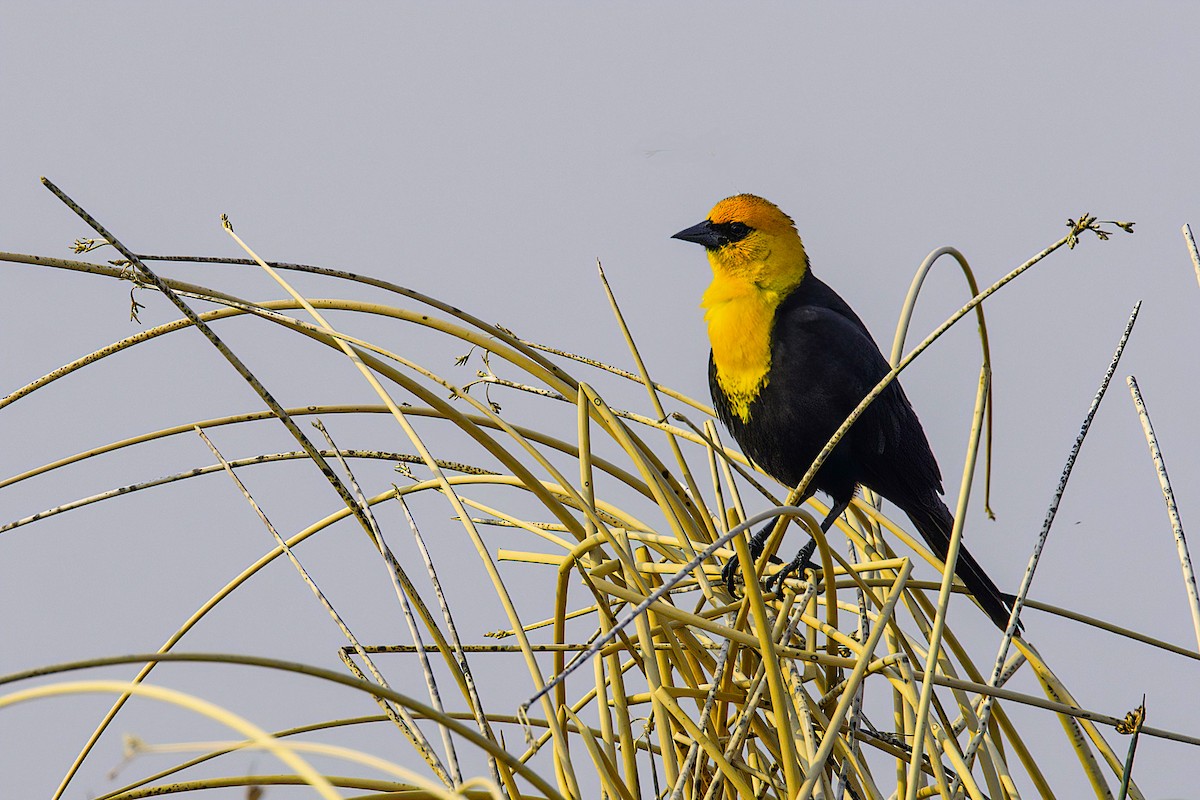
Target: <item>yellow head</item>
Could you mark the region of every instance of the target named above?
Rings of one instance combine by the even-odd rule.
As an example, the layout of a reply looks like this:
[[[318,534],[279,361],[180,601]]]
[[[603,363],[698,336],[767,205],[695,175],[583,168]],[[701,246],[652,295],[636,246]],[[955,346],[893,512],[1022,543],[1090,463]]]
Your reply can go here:
[[[777,308],[790,291],[800,284],[808,269],[807,255],[791,218],[766,199],[742,193],[718,202],[706,220],[672,237],[704,245],[714,276],[702,299],[718,384],[733,412],[747,422],[751,404],[769,380],[771,334]]]
[[[717,280],[749,283],[766,290],[785,292],[799,283],[808,269],[808,262],[803,245],[792,219],[771,202],[752,194],[740,194],[725,199],[716,204],[705,221],[678,233],[673,237],[703,245]]]

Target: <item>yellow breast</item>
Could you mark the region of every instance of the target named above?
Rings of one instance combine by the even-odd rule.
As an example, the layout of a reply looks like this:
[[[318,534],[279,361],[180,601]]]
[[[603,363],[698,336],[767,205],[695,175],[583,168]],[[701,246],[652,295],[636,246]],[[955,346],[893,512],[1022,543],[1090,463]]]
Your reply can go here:
[[[729,280],[718,276],[709,287],[702,299],[719,387],[728,398],[733,412],[744,422],[749,421],[749,406],[767,384],[771,360],[770,341],[775,312],[783,298],[782,294],[742,281]]]

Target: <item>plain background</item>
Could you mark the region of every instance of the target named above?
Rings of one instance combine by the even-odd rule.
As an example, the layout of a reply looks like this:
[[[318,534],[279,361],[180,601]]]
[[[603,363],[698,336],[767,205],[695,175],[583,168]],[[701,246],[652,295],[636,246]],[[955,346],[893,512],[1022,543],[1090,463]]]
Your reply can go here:
[[[959,5],[609,4],[8,3],[0,27],[0,250],[59,256],[88,229],[37,183],[46,174],[139,252],[240,256],[218,222],[223,212],[263,257],[340,267],[408,285],[541,341],[628,367],[631,363],[595,276],[600,258],[655,379],[704,399],[706,340],[697,302],[709,276],[701,251],[668,236],[700,220],[720,197],[747,190],[771,198],[796,219],[818,275],[841,291],[887,349],[899,305],[920,259],[941,244],[961,248],[986,284],[1063,235],[1068,216],[1137,221],[1136,233],[1059,252],[989,302],[996,394],[993,523],[973,503],[966,542],[1002,587],[1016,588],[1073,439],[1134,302],[1145,302],[1122,368],[1087,440],[1035,581],[1033,595],[1190,648],[1195,644],[1170,526],[1123,376],[1137,375],[1158,431],[1186,527],[1196,500],[1198,288],[1179,227],[1198,220],[1197,9],[1187,4],[1059,4],[998,9]],[[225,478],[216,475],[68,514],[0,536],[0,672],[91,656],[152,650],[215,590],[269,547],[269,539]],[[0,412],[0,472],[5,476],[124,436],[260,406],[201,336],[188,331],[87,369]],[[6,393],[76,357],[133,333],[126,283],[5,263],[0,266],[0,391]],[[1148,724],[1199,736],[1198,663],[1029,611],[1027,634],[1085,707],[1120,716],[1147,695]],[[266,653],[336,667],[337,632],[287,565],[277,563],[186,638],[182,649]],[[85,696],[0,711],[0,796],[48,797],[109,700]],[[247,670],[170,667],[154,679],[236,708],[268,728],[375,711],[366,700]],[[921,358],[904,379],[953,491],[957,489],[977,370],[977,345],[967,324]],[[221,331],[286,405],[372,400],[348,365],[262,323],[240,320]],[[345,525],[306,546],[306,561],[363,638],[378,644],[405,640],[386,578],[359,532]],[[212,462],[199,441],[182,438],[5,490],[0,505],[7,520],[113,487]],[[467,640],[505,625],[467,543],[444,503],[431,498],[414,507],[460,595]],[[224,737],[219,729],[145,703],[125,713],[66,795],[78,799],[109,789],[123,731],[157,742]],[[295,463],[243,476],[280,529],[293,532],[337,507],[313,468]],[[1200,797],[1197,749],[1143,737],[1134,774],[1150,798]],[[1053,715],[1013,712],[1061,798],[1089,792]],[[455,348],[394,323],[368,322],[354,329],[465,383],[480,363],[454,368]],[[930,278],[914,322],[913,343],[968,297],[962,279],[944,264]],[[162,267],[163,273],[264,300],[280,296],[263,276],[236,267]],[[406,449],[394,426],[328,421],[342,446]],[[231,457],[292,448],[282,429],[215,436]],[[965,602],[958,625],[979,664],[991,661],[996,632]],[[522,701],[529,681],[514,659],[487,676]],[[399,758],[404,743],[379,729],[348,741]],[[311,294],[382,298],[339,283],[295,279]],[[175,318],[163,300],[141,291],[144,326]],[[277,770],[265,757],[245,757],[207,774]],[[613,403],[649,413],[644,396],[612,382]],[[433,441],[444,458],[479,459],[450,435]],[[394,473],[363,466],[368,493],[385,490]],[[538,587],[546,572],[513,565],[508,576]],[[548,606],[535,592],[521,600],[531,620]],[[527,400],[496,390],[492,398],[517,410]],[[397,542],[408,535],[395,511],[386,519]],[[119,780],[172,761],[138,761]],[[532,547],[528,540],[496,533],[496,545]],[[313,692],[298,715],[287,692]],[[542,404],[567,427],[574,410]],[[1026,673],[1013,686],[1039,693]],[[1122,756],[1128,740],[1107,732]]]

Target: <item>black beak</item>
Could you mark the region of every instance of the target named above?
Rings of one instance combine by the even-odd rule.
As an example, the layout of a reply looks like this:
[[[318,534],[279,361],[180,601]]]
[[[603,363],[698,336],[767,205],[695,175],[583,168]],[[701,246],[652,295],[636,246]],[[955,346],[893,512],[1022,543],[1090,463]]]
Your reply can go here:
[[[706,220],[698,224],[674,234],[671,238],[699,244],[710,250],[714,250],[728,243],[729,237],[714,228],[710,221]]]

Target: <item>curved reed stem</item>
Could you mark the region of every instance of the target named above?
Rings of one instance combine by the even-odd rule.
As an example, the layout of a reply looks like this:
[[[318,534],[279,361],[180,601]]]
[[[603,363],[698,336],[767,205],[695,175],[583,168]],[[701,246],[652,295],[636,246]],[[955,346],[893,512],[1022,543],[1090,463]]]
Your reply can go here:
[[[961,252],[936,250],[918,272],[897,329],[892,370],[844,425],[839,437],[870,400],[952,325],[974,310],[980,325],[983,362],[950,550],[945,565],[866,500],[856,500],[828,536],[818,535],[820,574],[786,580],[779,596],[763,594],[757,582],[791,519],[811,530],[827,507],[812,498],[803,507],[767,500],[774,508],[759,514],[741,496],[748,486],[770,499],[771,491],[740,454],[724,447],[710,417],[689,421],[681,412],[709,414],[707,406],[654,381],[602,270],[600,286],[629,349],[630,368],[530,342],[444,302],[391,283],[335,269],[248,259],[139,256],[105,233],[128,261],[110,266],[0,252],[0,260],[154,284],[185,316],[98,349],[0,398],[1,409],[83,369],[104,369],[107,357],[195,326],[220,348],[213,327],[239,317],[272,324],[344,355],[379,398],[379,403],[284,407],[259,383],[267,410],[177,424],[59,458],[0,480],[0,488],[28,481],[66,480],[67,467],[200,428],[230,430],[276,417],[298,432],[296,420],[310,414],[393,421],[413,452],[374,447],[302,446],[297,451],[228,459],[229,468],[307,458],[328,474],[342,505],[289,536],[278,532],[276,546],[220,588],[155,653],[88,661],[0,677],[0,684],[104,665],[138,664],[130,691],[152,691],[141,682],[160,662],[189,661],[289,669],[384,698],[415,719],[430,719],[445,732],[446,767],[420,762],[421,745],[409,745],[424,777],[396,763],[378,764],[396,782],[368,784],[365,776],[319,776],[326,784],[379,792],[459,790],[468,797],[493,797],[501,784],[514,800],[527,785],[540,796],[632,798],[654,791],[682,800],[746,795],[787,799],[852,792],[859,797],[1005,797],[1023,774],[1042,797],[1053,791],[1008,711],[1019,706],[1058,715],[1096,792],[1123,766],[1098,728],[1122,722],[1118,716],[1082,707],[1027,640],[1015,639],[1021,657],[999,658],[983,672],[955,632],[977,616],[948,617],[952,594],[963,590],[952,577],[979,444],[991,437],[989,348],[981,303],[1009,281],[1088,230],[1104,235],[1094,217],[1071,221],[1071,233],[981,292]],[[371,534],[401,600],[411,603],[412,645],[355,643],[340,652],[354,673],[364,657],[421,658],[440,654],[468,713],[441,710],[442,687],[428,707],[374,681],[260,658],[174,653],[180,640],[237,588],[307,539],[352,516]],[[443,497],[496,597],[479,610],[519,643],[485,646],[459,640],[434,563],[406,500],[434,491]],[[350,334],[350,322],[368,316],[482,351],[486,372],[474,380],[454,382],[413,354]],[[900,356],[921,281],[940,254],[956,258],[974,297],[908,354]],[[252,265],[272,276],[291,298],[258,303],[156,274],[145,264],[180,260]],[[417,542],[442,613],[438,619],[386,544],[387,515],[377,504],[395,498]],[[109,799],[254,784],[254,775],[191,780],[181,771],[234,747],[230,744],[109,793]],[[286,270],[386,292],[420,308],[301,296],[281,275]],[[103,500],[206,474],[220,467],[201,467],[122,486],[9,522],[8,531]],[[475,686],[472,673],[506,653],[520,654],[529,677],[496,697]],[[1167,653],[1200,659],[1200,654],[1024,597],[1019,603],[1076,620]],[[345,458],[396,460],[404,463],[404,485],[359,485]],[[783,514],[762,557],[754,564],[740,534],[756,521]],[[614,380],[642,383],[645,409],[616,410],[603,400]],[[512,561],[543,572],[545,591],[516,605]],[[469,391],[474,383],[521,392],[521,409],[504,411]],[[746,591],[734,597],[719,579],[722,558],[743,561]],[[60,786],[64,789],[123,705],[119,700],[104,717]],[[490,781],[460,773],[452,752],[486,755]],[[1048,697],[1008,689],[1004,682],[1018,669],[1033,670]],[[903,546],[940,570],[941,581],[917,580]],[[502,726],[521,723],[529,733],[525,744],[505,747]],[[1143,727],[1139,733],[1200,745],[1192,734]],[[892,722],[876,719],[875,693],[891,697]],[[457,432],[453,452],[433,452],[443,429]],[[315,751],[301,736],[319,725],[271,740],[296,739],[295,753]],[[196,314],[184,300],[217,303],[225,307]],[[591,667],[583,683],[566,677],[585,664]],[[811,475],[791,490],[793,498],[805,494]],[[538,721],[527,716],[535,701],[545,712]],[[537,692],[513,714],[514,698]],[[349,750],[346,763],[368,764]],[[312,323],[289,315],[303,308]]]

